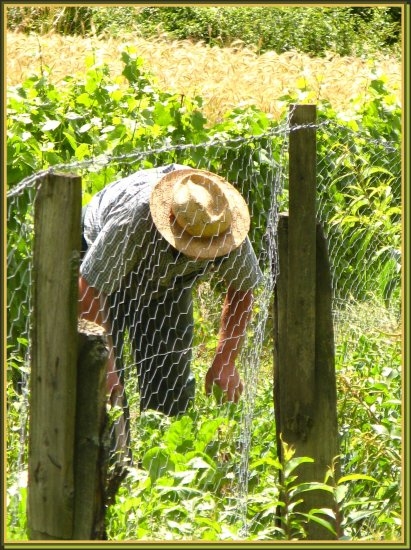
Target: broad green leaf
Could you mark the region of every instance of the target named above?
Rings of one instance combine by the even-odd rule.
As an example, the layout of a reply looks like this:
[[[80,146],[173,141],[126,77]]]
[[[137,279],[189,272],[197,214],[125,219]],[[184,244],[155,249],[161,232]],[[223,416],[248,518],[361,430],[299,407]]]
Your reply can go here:
[[[374,478],[370,476],[362,474],[357,474],[353,473],[355,474],[349,474],[340,478],[337,483],[340,484],[344,483],[348,481],[358,481],[362,480],[367,481],[372,481],[376,483],[378,483],[378,481]]]
[[[61,123],[61,121],[57,120],[53,120],[49,119],[41,128],[41,129],[43,132],[47,131],[51,131],[57,128]]]
[[[164,441],[168,444],[168,448],[172,449],[176,449],[180,451],[186,451],[192,449],[193,447],[194,434],[192,433],[193,425],[193,420],[187,416],[183,416],[182,418],[172,423],[172,424],[164,436]]]
[[[90,148],[88,144],[84,143],[82,143],[76,148],[75,152],[75,156],[78,160],[82,160],[86,157],[90,156]]]
[[[215,466],[213,465],[215,464],[210,463],[211,459],[208,457],[205,459],[207,455],[204,455],[204,458],[199,456],[195,456],[192,458],[187,462],[187,466],[196,469],[209,469]]]
[[[226,419],[220,417],[215,419],[205,420],[201,425],[196,436],[195,441],[195,446],[196,450],[200,451],[204,451],[207,445],[212,441],[217,439],[217,431],[220,426],[226,423]]]
[[[300,465],[304,463],[313,463],[314,461],[312,458],[308,457],[296,457],[291,459],[285,464],[284,469],[284,475],[286,479],[287,479],[294,470]]]
[[[307,518],[308,520],[313,521],[317,523],[325,528],[333,534],[335,535],[336,533],[333,527],[330,522],[310,512],[311,513],[305,514],[306,513],[301,513],[299,514]]]
[[[64,114],[65,118],[69,120],[77,120],[83,117],[83,115],[81,115],[73,111],[69,111]]]
[[[77,147],[77,144],[76,140],[74,136],[68,132],[63,132],[63,134],[69,142],[71,147],[72,147],[73,151],[76,151]]]
[[[86,123],[80,127],[78,131],[81,133],[84,133],[88,131],[92,128],[92,124],[90,123]]]
[[[142,464],[145,469],[149,472],[150,478],[154,481],[160,477],[167,472],[175,471],[175,464],[172,458],[172,454],[170,450],[163,448],[158,447],[154,447],[145,453],[142,460]]]
[[[289,491],[290,497],[294,497],[304,492],[316,490],[322,490],[328,492],[332,494],[334,493],[334,489],[330,486],[323,483],[317,482],[309,482],[307,483],[301,483],[296,486],[291,488]]]
[[[93,101],[90,97],[88,93],[83,93],[76,97],[75,101],[78,103],[83,105],[87,107],[90,107]]]
[[[266,456],[255,461],[250,464],[250,470],[253,470],[257,468],[262,465],[267,466],[271,466],[274,468],[279,470],[283,468],[280,462],[277,458],[273,458],[269,456]]]

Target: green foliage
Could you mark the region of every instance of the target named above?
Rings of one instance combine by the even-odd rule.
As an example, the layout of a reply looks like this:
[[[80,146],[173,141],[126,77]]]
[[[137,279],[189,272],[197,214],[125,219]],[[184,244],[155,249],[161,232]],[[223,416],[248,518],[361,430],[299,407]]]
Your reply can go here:
[[[382,306],[377,307],[375,299],[372,304],[347,303],[345,312],[341,313],[340,329],[336,356],[337,360],[339,421],[341,437],[341,459],[343,471],[372,476],[378,483],[365,480],[361,483],[354,483],[339,490],[346,534],[354,538],[361,538],[372,532],[375,538],[395,539],[401,524],[401,506],[402,430],[402,402],[401,343],[396,319]]]
[[[9,6],[7,9],[7,26],[11,29],[22,32],[35,32],[40,34],[44,34],[53,30],[56,32],[67,35],[85,35],[90,32],[93,12],[92,8],[84,7],[65,7],[56,9],[49,6],[35,7]]]
[[[20,388],[16,389],[13,384],[7,383],[7,421],[5,442],[7,450],[7,534],[9,539],[16,540],[27,540],[26,506],[27,500],[27,470],[23,469],[27,462],[27,422],[28,418],[27,409],[27,394],[22,393]],[[23,359],[17,352],[8,353],[7,367],[9,376],[9,369],[15,369],[19,371],[24,368]],[[21,346],[25,347],[28,342],[20,341]]]
[[[52,30],[65,34],[78,34],[87,35],[92,33],[115,36],[130,32],[149,38],[165,34],[171,39],[187,39],[204,42],[212,46],[228,46],[242,44],[253,47],[260,52],[271,50],[281,53],[292,50],[297,50],[315,56],[320,56],[330,51],[343,55],[360,55],[391,49],[399,52],[401,35],[401,7],[393,7],[243,7],[117,7],[78,8],[68,7],[54,9],[50,8],[8,7],[8,28],[28,32],[48,33]]]
[[[7,335],[9,344],[7,348],[7,381],[13,385],[14,389],[19,390],[19,386],[27,372],[26,358],[28,344],[26,330],[30,307],[31,264],[33,235],[33,190],[28,188],[24,192],[8,201],[8,244],[7,263],[9,280],[7,286]]]
[[[8,511],[7,520],[7,538],[10,540],[28,540],[26,512],[27,502],[27,479],[21,479],[7,490]]]
[[[298,484],[298,461],[290,452],[282,483],[276,449],[272,404],[271,357],[262,357],[264,373],[258,384],[251,437],[249,465],[245,479],[238,467],[245,447],[241,430],[244,420],[242,407],[204,396],[202,386],[213,352],[220,308],[217,291],[201,286],[195,300],[196,342],[202,353],[192,361],[198,384],[195,406],[183,417],[172,419],[158,413],[145,413],[132,420],[133,455],[140,460],[120,490],[115,504],[108,511],[109,535],[116,539],[180,539],[225,540],[239,537],[246,521],[249,539],[282,540],[305,537],[308,518],[330,528],[331,510],[312,510],[308,517],[298,513],[297,504],[307,490],[333,491],[344,537],[355,540],[376,537],[397,540],[400,536],[400,477],[401,361],[399,343],[382,333],[356,326],[349,317],[348,295],[370,302],[355,302],[356,315],[365,306],[364,319],[381,321],[381,332],[390,324],[374,305],[399,300],[400,228],[400,107],[386,89],[383,76],[373,77],[369,97],[354,101],[351,113],[335,113],[328,104],[319,104],[318,152],[319,209],[331,242],[338,242],[337,252],[332,252],[339,297],[345,299],[346,332],[338,337],[337,354],[343,478],[322,484]],[[123,80],[113,80],[106,65],[97,65],[91,56],[84,79],[67,77],[59,88],[51,83],[46,69],[9,91],[8,98],[8,185],[11,190],[24,177],[51,165],[100,158],[103,169],[91,164],[82,169],[85,202],[109,182],[139,168],[167,162],[181,162],[217,171],[238,185],[255,212],[251,234],[256,247],[262,246],[272,183],[283,168],[281,122],[277,122],[253,107],[233,109],[215,126],[208,125],[201,111],[201,98],[181,97],[159,91],[134,50],[123,51]],[[28,192],[9,205],[9,321],[8,381],[26,370],[25,318],[29,316],[29,298],[33,195]],[[19,467],[27,460],[20,439],[23,397],[10,383],[9,394],[7,453],[12,483],[8,496],[8,528],[11,539],[25,538],[25,487],[18,484]],[[301,89],[283,99],[285,105],[310,99],[309,90]],[[137,383],[128,380],[130,407],[138,400]],[[235,497],[247,488],[247,511],[240,510]],[[278,510],[285,512],[281,523],[276,522]],[[282,198],[285,207],[287,188]]]
[[[138,150],[142,152],[160,145],[186,142],[197,143],[205,137],[204,124],[205,120],[200,110],[201,102],[199,98],[192,99],[163,92],[156,89],[142,69],[142,60],[130,49],[122,53],[124,64],[123,76],[127,79],[128,87],[120,87],[120,80],[112,81],[107,65],[96,65],[92,56],[87,59],[88,69],[84,80],[67,77],[62,87],[57,88],[49,80],[46,67],[41,76],[33,76],[9,91],[8,146],[8,185],[12,186],[26,176],[49,166],[74,160],[81,161],[104,155],[119,156]],[[102,174],[90,173],[85,177],[86,186],[94,193],[110,180],[125,175],[133,168],[129,163],[119,163]],[[172,152],[156,156],[156,162],[173,162]],[[152,166],[153,157],[146,155],[145,166]]]
[[[262,242],[263,217],[269,206],[269,196],[263,191],[275,178],[280,149],[274,145],[280,142],[279,138],[260,137],[274,124],[270,117],[254,108],[234,109],[221,123],[209,129],[201,110],[202,102],[200,97],[190,98],[160,91],[144,68],[143,60],[129,49],[122,53],[124,68],[122,74],[128,84],[125,88],[117,78],[113,83],[107,65],[96,65],[92,56],[87,59],[88,69],[83,81],[69,76],[64,81],[64,86],[58,88],[50,82],[47,67],[40,76],[33,76],[9,91],[8,130],[8,186],[12,187],[23,178],[41,169],[72,161],[86,161],[92,158],[120,157],[137,151],[135,163],[128,158],[113,161],[103,170],[89,169],[83,173],[85,203],[97,191],[116,178],[125,176],[138,168],[175,162],[189,164],[219,172],[236,184],[249,200],[255,204],[258,215],[253,222],[251,235],[256,244]],[[190,144],[189,148],[183,149],[183,144]],[[207,143],[212,138],[214,145]],[[157,150],[166,147],[164,151]]]
[[[402,110],[396,95],[387,90],[387,78],[372,71],[372,75],[367,94],[354,98],[347,112],[336,112],[328,102],[317,102],[317,165],[318,215],[328,236],[335,291],[335,297],[339,300],[353,299],[364,300],[370,294],[376,293],[389,307],[393,304],[400,307],[401,259],[401,180],[402,176],[401,161]],[[312,91],[307,88],[305,79],[299,79],[293,92],[278,98],[287,105],[317,101]],[[284,196],[286,202],[288,189]]]
[[[326,122],[334,119],[337,124],[330,130],[326,127],[326,132],[332,136],[332,142],[321,129],[318,138],[319,151],[318,174],[320,192],[321,216],[330,232],[341,245],[333,254],[334,276],[338,283],[338,297],[347,298],[350,294],[357,299],[365,299],[368,292],[378,292],[388,306],[392,298],[398,304],[399,298],[401,259],[401,109],[394,95],[388,92],[383,78],[375,78],[370,85],[370,100],[354,100],[350,115],[332,113],[328,107],[320,113],[319,120]]]
[[[250,236],[259,254],[265,241],[266,213],[270,209],[271,191],[282,169],[283,135],[274,131],[282,125],[254,107],[239,107],[226,114],[220,123],[210,126],[202,113],[201,97],[190,98],[160,91],[134,50],[130,49],[122,52],[124,87],[122,79],[111,79],[107,65],[96,65],[92,56],[88,59],[88,69],[84,79],[67,77],[59,89],[49,81],[46,67],[41,76],[33,76],[8,92],[8,186],[12,187],[25,176],[52,165],[98,158],[105,168],[90,167],[83,172],[84,202],[108,183],[137,169],[170,162],[179,162],[218,172],[234,183],[253,207],[253,217]],[[351,295],[363,300],[369,292],[377,292],[389,304],[400,300],[401,253],[400,240],[401,206],[401,110],[395,95],[387,90],[384,76],[375,75],[370,84],[368,96],[353,100],[350,112],[337,113],[326,103],[320,103],[317,110],[320,126],[317,132],[318,160],[319,215],[324,224],[332,245],[330,252],[334,269],[337,297],[343,299]],[[285,105],[312,100],[304,83],[298,83],[301,87],[280,99]],[[121,157],[133,153],[135,161]],[[117,161],[106,162],[109,156],[118,157]],[[283,201],[285,208],[287,192],[285,188]]]
[[[108,510],[109,538],[136,538],[136,532],[139,539],[168,540],[178,539],[221,540],[238,537],[245,521],[249,522],[249,539],[260,539],[289,540],[306,537],[306,521],[313,518],[327,524],[320,516],[325,511],[312,511],[309,517],[295,510],[303,492],[311,490],[333,490],[324,484],[298,484],[298,474],[296,470],[301,463],[312,460],[307,458],[293,458],[293,451],[289,449],[286,459],[283,485],[279,482],[278,473],[282,468],[278,460],[268,453],[262,453],[258,444],[251,451],[250,477],[248,481],[248,498],[250,506],[246,518],[236,502],[235,496],[241,484],[238,468],[241,450],[239,443],[240,409],[234,409],[230,404],[221,404],[215,408],[206,405],[202,410],[201,416],[196,412],[171,421],[158,413],[143,413],[140,419],[147,441],[147,450],[142,456],[141,469],[133,470],[118,494],[115,505]],[[128,517],[127,526],[118,532],[124,515]],[[277,514],[280,508],[282,517],[281,526],[276,526]],[[159,446],[153,446],[153,440],[158,438]],[[279,499],[280,492],[285,498],[284,503]]]
[[[323,483],[301,483],[298,478],[299,465],[313,460],[309,457],[295,457],[292,447],[283,446],[284,470],[277,459],[272,391],[270,353],[264,359],[255,398],[249,445],[244,440],[244,404],[221,403],[205,396],[201,388],[214,349],[201,350],[193,365],[198,389],[194,406],[183,416],[171,418],[157,412],[147,411],[132,419],[132,448],[135,466],[120,488],[113,505],[107,509],[106,524],[110,540],[230,540],[245,536],[247,540],[305,540],[308,520],[317,522],[331,531],[336,520],[338,538],[346,540],[399,540],[401,531],[401,407],[400,342],[392,339],[395,322],[384,309],[380,310],[369,304],[354,303],[341,320],[337,341],[338,410],[341,442],[340,466],[343,474],[339,478],[331,467]],[[7,448],[9,469],[8,502],[8,538],[26,540],[26,486],[19,469],[27,460],[21,447],[22,414],[25,401],[10,386]],[[196,319],[202,322],[200,329],[206,335],[214,334],[219,305],[205,285],[197,295],[195,306]],[[335,502],[333,509],[312,510],[305,515],[297,507],[308,490],[332,494]],[[127,387],[131,409],[136,411],[138,396],[136,376],[128,369]],[[248,453],[246,477],[239,466],[244,456],[244,443]],[[241,494],[247,494],[247,509],[242,507]]]

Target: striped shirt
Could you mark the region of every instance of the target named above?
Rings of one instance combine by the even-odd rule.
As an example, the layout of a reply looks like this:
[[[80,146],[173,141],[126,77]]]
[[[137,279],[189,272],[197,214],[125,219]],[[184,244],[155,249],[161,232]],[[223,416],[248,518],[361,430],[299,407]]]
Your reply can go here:
[[[182,165],[172,164],[165,166],[140,171],[125,178],[112,183],[94,196],[87,207],[84,219],[84,235],[88,248],[81,265],[80,272],[90,286],[97,288],[107,294],[111,294],[122,286],[130,286],[133,292],[148,297],[160,296],[166,292],[168,288],[176,286],[191,286],[196,281],[214,273],[232,288],[239,290],[247,290],[257,286],[262,276],[258,262],[248,237],[241,246],[225,256],[211,260],[194,260],[177,251],[163,238],[154,225],[150,212],[149,201],[152,188],[163,175],[174,170],[188,168]]]

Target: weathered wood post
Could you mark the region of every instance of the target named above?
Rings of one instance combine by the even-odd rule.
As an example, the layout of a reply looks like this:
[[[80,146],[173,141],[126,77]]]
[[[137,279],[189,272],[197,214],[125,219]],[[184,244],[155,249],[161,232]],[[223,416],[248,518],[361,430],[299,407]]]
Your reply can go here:
[[[276,284],[274,312],[275,330],[274,400],[278,451],[282,462],[281,439],[295,449],[295,457],[311,457],[315,462],[301,464],[295,472],[298,476],[298,483],[309,482],[324,482],[326,473],[338,454],[338,433],[337,424],[331,278],[326,244],[321,228],[316,221],[316,111],[313,105],[292,105],[291,109],[289,149],[289,214],[280,216],[278,230],[279,275]],[[329,492],[317,490],[303,493],[304,502],[295,509],[305,513],[315,508],[333,508],[333,499]],[[317,523],[310,521],[307,528],[308,539],[324,540],[336,538],[331,532]]]
[[[75,491],[73,540],[87,540],[106,539],[105,524],[105,513],[108,455],[109,448],[107,443],[108,431],[106,408],[106,368],[108,357],[107,339],[104,328],[94,323],[81,319],[78,326],[78,335],[79,339],[77,373],[77,402],[74,459],[74,473]]]
[[[48,173],[39,183],[35,201],[35,230],[33,256],[33,311],[29,449],[28,472],[28,527],[30,539],[70,539],[73,533],[74,491],[73,458],[76,398],[77,326],[77,309],[78,297],[77,278],[80,244],[81,181],[79,176]]]
[[[82,320],[77,321],[78,305],[78,275],[80,246],[81,178],[73,175],[47,174],[38,186],[35,202],[35,234],[33,256],[33,311],[30,419],[28,506],[28,526],[30,540],[88,540],[105,538],[105,516],[108,454],[105,376],[108,352],[105,330],[98,325]]]
[[[106,370],[108,351],[105,330],[97,324],[77,319],[78,307],[78,274],[80,251],[81,178],[73,175],[47,174],[38,186],[35,202],[35,234],[33,254],[33,312],[30,420],[28,506],[27,515],[30,540],[89,540],[105,538],[105,509],[108,498],[120,482],[115,478],[115,488],[107,495],[108,433],[106,406]]]

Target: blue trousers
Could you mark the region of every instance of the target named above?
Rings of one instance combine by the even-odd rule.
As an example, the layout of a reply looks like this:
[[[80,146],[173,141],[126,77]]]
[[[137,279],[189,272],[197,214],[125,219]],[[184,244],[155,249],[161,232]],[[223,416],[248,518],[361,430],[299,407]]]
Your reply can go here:
[[[120,379],[124,383],[122,358],[124,346],[124,334],[127,329],[132,355],[137,368],[141,410],[152,409],[162,412],[167,415],[173,416],[186,411],[195,394],[195,379],[190,368],[192,357],[193,329],[193,313],[192,288],[179,287],[168,289],[164,297],[143,302],[132,297],[127,290],[121,290],[110,296],[110,307],[113,332],[113,342],[116,354],[116,365],[120,372]]]

